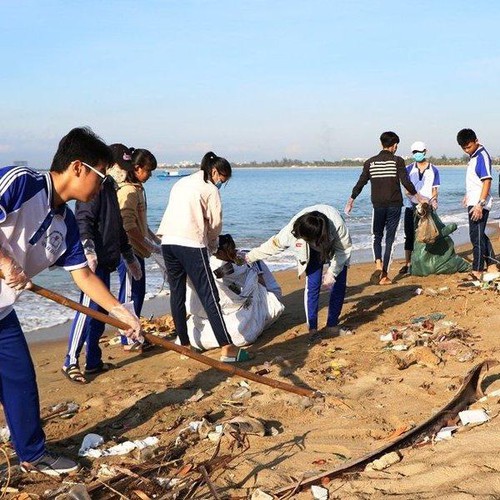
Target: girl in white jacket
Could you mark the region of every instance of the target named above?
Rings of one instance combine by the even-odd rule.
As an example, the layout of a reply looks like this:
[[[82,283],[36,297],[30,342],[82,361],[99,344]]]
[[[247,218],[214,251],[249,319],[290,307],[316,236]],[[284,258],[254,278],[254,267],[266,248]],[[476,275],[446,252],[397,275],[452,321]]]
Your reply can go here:
[[[306,283],[304,297],[306,320],[308,324],[311,342],[319,339],[318,328],[318,320],[319,298],[321,286],[330,290],[329,308],[326,327],[329,334],[340,334],[338,322],[344,300],[346,289],[347,270],[351,253],[352,245],[348,229],[340,213],[333,207],[326,205],[315,205],[304,209],[294,216],[288,224],[277,234],[257,248],[250,251],[245,258],[249,264],[276,254],[290,248],[296,254],[299,276],[306,272]],[[323,273],[324,264],[328,264],[327,270]]]

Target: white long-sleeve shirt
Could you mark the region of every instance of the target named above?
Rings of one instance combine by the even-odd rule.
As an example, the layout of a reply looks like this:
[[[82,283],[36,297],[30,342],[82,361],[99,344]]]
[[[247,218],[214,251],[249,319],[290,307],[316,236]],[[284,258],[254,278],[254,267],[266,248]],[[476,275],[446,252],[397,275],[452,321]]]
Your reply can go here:
[[[222,228],[222,207],[219,191],[213,183],[204,181],[204,172],[201,170],[176,182],[171,191],[168,204],[157,232],[162,237],[162,244],[180,245],[195,248],[207,247],[213,250],[217,248],[219,235]]]

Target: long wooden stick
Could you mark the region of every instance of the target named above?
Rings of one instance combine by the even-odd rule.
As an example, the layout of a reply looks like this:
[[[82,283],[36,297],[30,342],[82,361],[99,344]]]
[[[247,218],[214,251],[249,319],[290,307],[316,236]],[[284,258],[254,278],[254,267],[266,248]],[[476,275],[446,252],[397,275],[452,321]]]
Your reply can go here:
[[[258,375],[249,371],[244,370],[232,364],[225,363],[194,352],[189,348],[148,333],[143,333],[144,338],[148,340],[151,344],[157,345],[169,350],[172,350],[231,375],[236,375],[255,382],[302,396],[315,397],[318,393],[314,390],[300,387]],[[60,304],[87,315],[102,322],[123,330],[129,329],[129,326],[121,321],[108,315],[92,309],[52,291],[35,284],[32,284],[30,291]]]

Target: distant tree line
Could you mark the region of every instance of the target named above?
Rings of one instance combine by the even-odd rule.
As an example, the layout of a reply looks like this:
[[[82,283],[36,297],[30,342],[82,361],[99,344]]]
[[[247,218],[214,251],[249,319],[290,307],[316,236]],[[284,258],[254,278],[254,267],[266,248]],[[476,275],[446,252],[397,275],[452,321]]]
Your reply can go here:
[[[293,159],[284,157],[280,160],[275,160],[259,162],[255,161],[247,162],[233,162],[233,167],[250,168],[275,168],[284,167],[288,168],[293,167],[338,167],[361,166],[365,160],[361,158],[348,158],[340,160],[326,160],[326,159],[310,161],[305,161],[297,159]],[[427,160],[436,165],[467,165],[469,159],[469,155],[463,155],[459,157],[450,157],[443,155],[439,157],[430,156]],[[199,164],[184,162],[183,165],[175,165],[176,167],[187,168],[199,168]],[[497,165],[500,164],[500,157],[492,158],[492,162]],[[413,161],[411,157],[404,157],[408,164]],[[169,165],[163,164],[162,167],[168,167]]]

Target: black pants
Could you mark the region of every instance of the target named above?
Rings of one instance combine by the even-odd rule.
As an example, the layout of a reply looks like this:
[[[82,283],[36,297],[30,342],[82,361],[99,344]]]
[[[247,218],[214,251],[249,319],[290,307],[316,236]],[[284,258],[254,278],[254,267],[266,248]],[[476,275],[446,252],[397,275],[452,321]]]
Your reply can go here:
[[[415,207],[410,208],[406,207],[404,217],[404,228],[405,236],[404,251],[414,251],[415,231],[416,228],[415,223]]]
[[[189,337],[187,332],[186,311],[186,280],[189,278],[206,312],[216,338],[220,346],[231,344],[232,342],[224,321],[219,301],[219,295],[209,263],[209,256],[206,248],[194,248],[177,245],[162,245],[162,250],[167,272],[170,292],[171,311],[177,334],[182,345],[189,345]]]
[[[495,256],[490,240],[485,232],[489,214],[489,210],[483,210],[481,219],[477,221],[472,221],[470,212],[473,207],[469,205],[468,209],[469,215],[469,232],[470,240],[473,246],[473,271],[483,272],[486,263],[486,266],[493,264],[495,262],[489,258]]]

